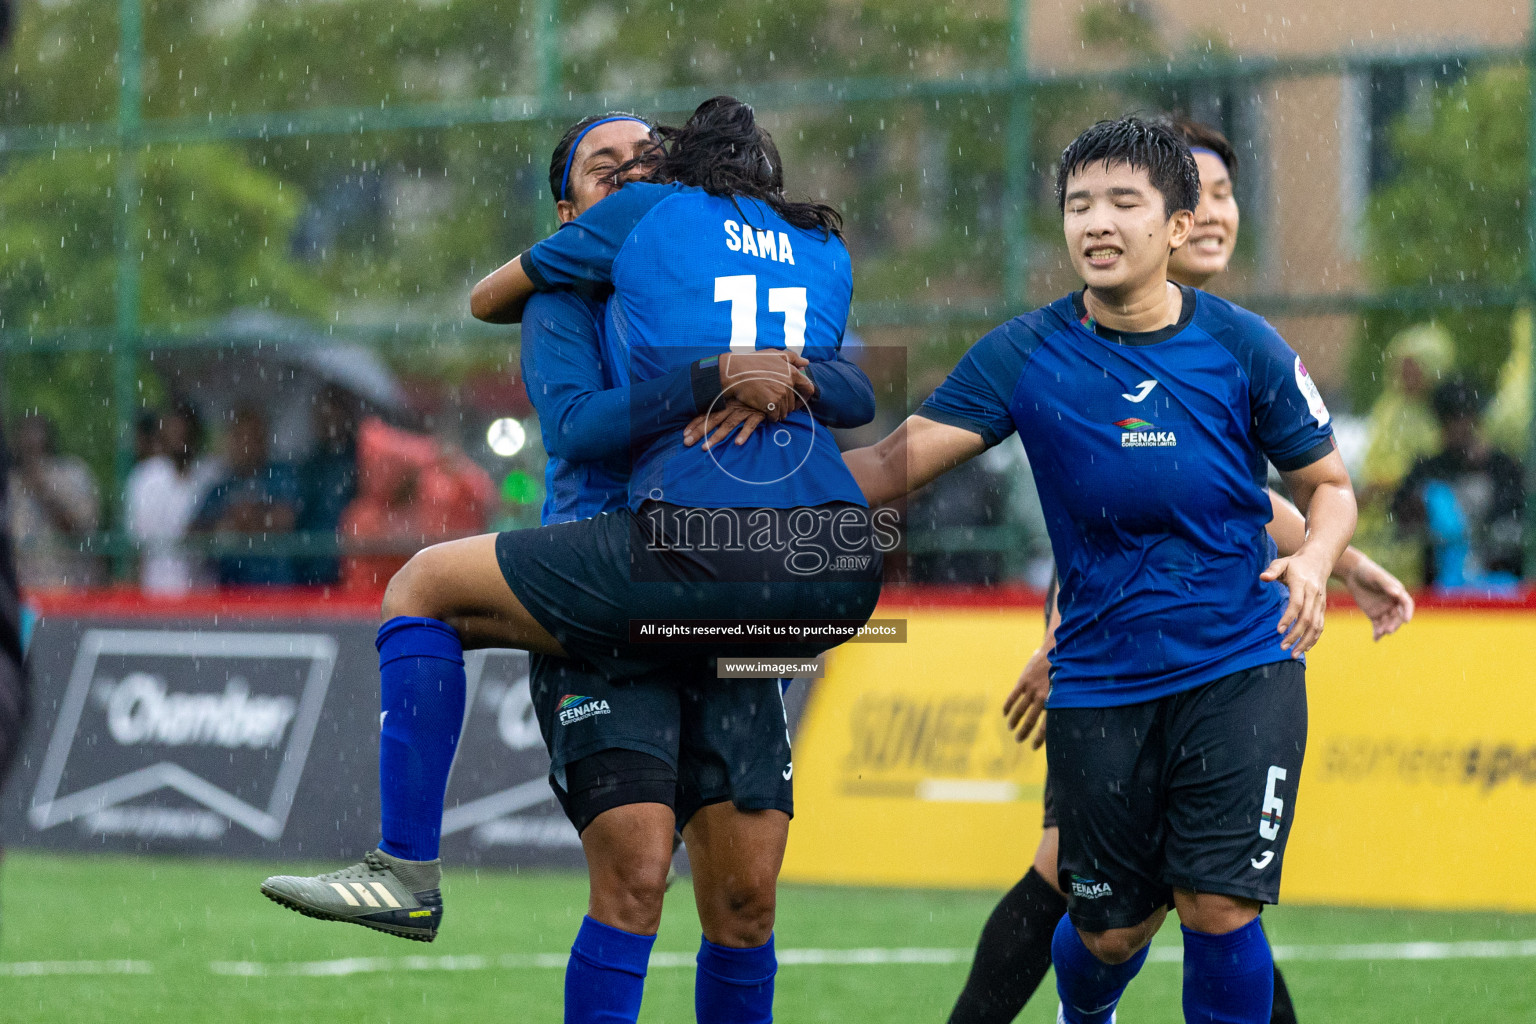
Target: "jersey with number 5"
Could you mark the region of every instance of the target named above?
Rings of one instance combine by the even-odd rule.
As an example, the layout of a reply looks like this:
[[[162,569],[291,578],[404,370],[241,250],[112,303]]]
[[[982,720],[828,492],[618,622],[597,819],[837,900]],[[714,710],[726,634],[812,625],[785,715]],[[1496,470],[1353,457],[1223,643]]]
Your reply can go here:
[[[606,326],[610,341],[627,361],[632,379],[649,380],[693,363],[706,380],[717,371],[711,360],[732,352],[787,348],[813,361],[835,359],[843,337],[852,291],[850,258],[840,238],[792,226],[760,201],[714,196],[693,186],[633,183],[620,190],[524,254],[523,268],[540,288],[613,289]],[[827,429],[816,421],[802,401],[778,423],[765,423],[743,444],[684,447],[680,432],[659,438],[635,456],[630,495],[632,508],[649,499],[696,507],[800,507],[839,501],[866,504]]]

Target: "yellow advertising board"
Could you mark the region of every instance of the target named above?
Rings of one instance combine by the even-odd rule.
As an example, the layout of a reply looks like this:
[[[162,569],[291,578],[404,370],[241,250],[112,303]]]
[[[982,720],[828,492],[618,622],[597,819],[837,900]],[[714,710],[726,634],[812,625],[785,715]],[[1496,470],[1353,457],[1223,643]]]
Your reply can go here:
[[[1352,610],[1334,610],[1322,642],[1309,659],[1310,734],[1287,858],[1283,896],[1288,901],[1380,906],[1536,908],[1529,866],[1536,862],[1536,611],[1424,609],[1398,634],[1374,644],[1366,618]],[[1018,879],[1029,864],[1039,836],[1044,757],[1012,742],[999,709],[1041,632],[1040,609],[1014,605],[1001,608],[880,609],[877,615],[908,619],[906,644],[850,644],[836,650],[810,698],[796,741],[796,814],[784,869],[785,879],[852,884],[1005,887]]]
[[[1536,909],[1536,888],[1530,869],[1536,862],[1536,611],[1423,610],[1401,632],[1373,644],[1363,615],[1333,613],[1322,641],[1308,660],[1309,741],[1284,877],[1283,898],[1301,902],[1393,906]]]
[[[948,609],[909,613],[880,609],[879,616],[908,619],[907,643],[846,644],[829,656],[827,675],[815,685],[797,734],[795,749],[795,816],[783,873],[784,878],[845,883],[926,886],[993,886],[1012,883],[1027,869],[1039,836],[1045,755],[1013,742],[999,711],[1042,631],[1041,610],[1013,609]]]

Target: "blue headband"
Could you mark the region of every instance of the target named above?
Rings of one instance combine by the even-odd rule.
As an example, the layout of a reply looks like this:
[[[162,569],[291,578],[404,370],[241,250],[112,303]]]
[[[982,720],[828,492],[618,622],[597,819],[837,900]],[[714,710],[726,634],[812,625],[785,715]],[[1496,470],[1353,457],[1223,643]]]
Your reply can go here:
[[[598,120],[590,124],[577,135],[568,152],[565,162],[558,199],[563,200],[568,199],[567,192],[568,180],[574,157],[582,141],[590,131],[601,125],[613,122],[624,121],[633,121],[646,126],[649,132],[652,127],[649,123],[637,117],[626,115],[619,115]]]
[[[1207,147],[1199,146],[1191,146],[1190,151],[1192,154],[1203,153],[1210,155],[1218,159],[1225,168],[1226,164],[1225,159],[1217,152]]]

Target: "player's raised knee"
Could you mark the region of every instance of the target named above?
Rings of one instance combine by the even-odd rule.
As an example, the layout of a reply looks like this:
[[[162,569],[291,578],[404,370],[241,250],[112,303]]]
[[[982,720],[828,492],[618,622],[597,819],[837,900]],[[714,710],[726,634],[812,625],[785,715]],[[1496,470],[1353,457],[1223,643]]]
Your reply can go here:
[[[391,577],[382,600],[381,615],[385,621],[400,616],[444,618],[447,612],[440,597],[443,589],[440,584],[446,568],[441,544],[419,551]]]

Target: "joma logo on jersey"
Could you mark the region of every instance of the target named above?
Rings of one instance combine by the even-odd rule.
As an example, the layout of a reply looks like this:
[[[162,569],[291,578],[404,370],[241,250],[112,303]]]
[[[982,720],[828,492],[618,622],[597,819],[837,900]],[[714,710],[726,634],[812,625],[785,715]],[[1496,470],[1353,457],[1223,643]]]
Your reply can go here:
[[[744,227],[733,220],[725,220],[724,225],[726,236],[726,246],[730,251],[740,252],[783,263],[794,265],[795,261],[788,233],[754,229],[749,225]]]
[[[1177,446],[1176,435],[1171,431],[1157,431],[1153,424],[1141,418],[1132,417],[1114,423],[1121,431],[1121,448],[1150,447],[1164,447]]]
[[[1130,393],[1122,393],[1121,397],[1133,403],[1139,403],[1146,399],[1153,389],[1157,388],[1158,382],[1150,379],[1140,382],[1137,386],[1137,390],[1134,394]]]
[[[1082,899],[1097,899],[1113,895],[1110,883],[1098,882],[1073,874],[1071,882],[1072,895]]]
[[[607,701],[578,695],[566,695],[560,700],[558,718],[562,725],[568,725],[598,715],[610,714],[611,710]]]

